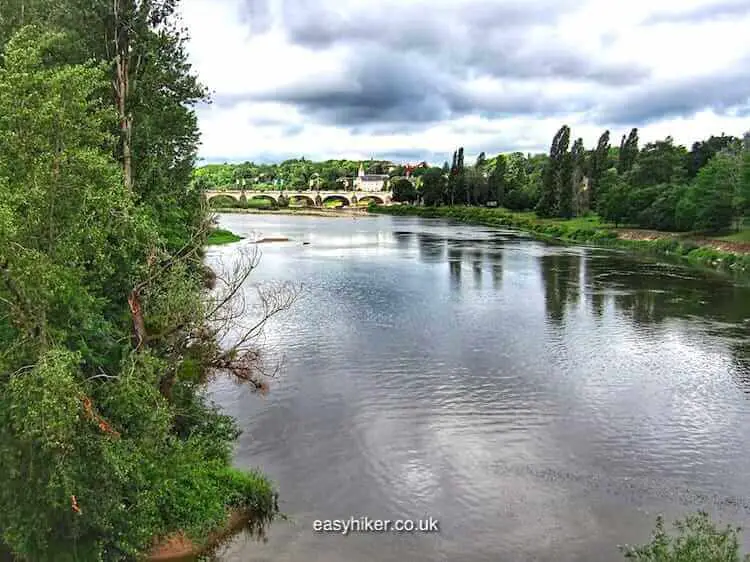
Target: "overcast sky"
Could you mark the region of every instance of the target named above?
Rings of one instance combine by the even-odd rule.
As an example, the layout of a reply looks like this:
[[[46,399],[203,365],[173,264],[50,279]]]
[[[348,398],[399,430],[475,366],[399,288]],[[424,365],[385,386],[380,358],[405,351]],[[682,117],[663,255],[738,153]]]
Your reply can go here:
[[[198,108],[203,143],[200,154],[207,162],[240,161],[273,162],[292,157],[370,159],[442,162],[460,145],[471,159],[482,150],[489,155],[508,151],[547,152],[554,133],[564,123],[590,148],[603,130],[610,128],[614,144],[633,126],[640,127],[642,143],[671,135],[682,145],[722,132],[739,135],[750,127],[750,0],[183,0],[184,22],[191,32],[190,55],[196,72],[213,93],[213,104]]]

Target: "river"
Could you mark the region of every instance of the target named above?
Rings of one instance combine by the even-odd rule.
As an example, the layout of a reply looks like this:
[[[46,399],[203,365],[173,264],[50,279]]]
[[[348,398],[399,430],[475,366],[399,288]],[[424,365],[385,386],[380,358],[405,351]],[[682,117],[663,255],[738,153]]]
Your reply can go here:
[[[269,322],[263,343],[273,360],[283,360],[281,372],[265,397],[223,379],[211,384],[212,396],[245,430],[236,447],[237,466],[262,468],[280,487],[282,510],[291,520],[273,524],[266,544],[238,538],[220,558],[227,562],[493,561],[622,562],[617,544],[646,542],[658,513],[670,520],[702,508],[721,521],[750,527],[750,290],[694,271],[646,262],[607,250],[549,245],[511,231],[405,217],[332,218],[254,215],[221,215],[221,226],[241,235],[288,236],[291,242],[262,244],[261,264],[247,286],[277,280],[301,283],[303,293],[294,308]],[[354,517],[439,520],[440,533],[338,535],[313,532],[313,520]],[[226,267],[250,241],[210,248],[206,259],[217,268]]]

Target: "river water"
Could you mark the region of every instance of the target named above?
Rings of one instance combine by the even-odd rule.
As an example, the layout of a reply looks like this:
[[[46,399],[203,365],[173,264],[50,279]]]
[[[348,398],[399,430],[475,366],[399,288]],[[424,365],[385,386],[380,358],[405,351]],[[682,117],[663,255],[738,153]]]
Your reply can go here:
[[[255,215],[221,215],[220,225],[242,235],[288,236],[291,242],[262,244],[261,264],[246,288],[270,281],[300,282],[303,291],[294,308],[270,321],[263,343],[273,361],[283,360],[281,372],[265,397],[223,379],[210,387],[214,398],[245,430],[236,447],[236,465],[261,468],[280,486],[281,508],[291,519],[272,525],[266,544],[238,538],[221,557],[227,562],[504,561],[608,562],[624,560],[616,545],[646,542],[657,513],[669,520],[703,508],[721,521],[750,527],[750,291],[692,271],[637,260],[608,250],[547,245],[515,232],[405,217],[332,218]],[[314,519],[362,517],[389,519],[438,519],[439,534],[341,534],[312,532]],[[221,270],[253,245],[246,241],[210,249],[207,261]]]

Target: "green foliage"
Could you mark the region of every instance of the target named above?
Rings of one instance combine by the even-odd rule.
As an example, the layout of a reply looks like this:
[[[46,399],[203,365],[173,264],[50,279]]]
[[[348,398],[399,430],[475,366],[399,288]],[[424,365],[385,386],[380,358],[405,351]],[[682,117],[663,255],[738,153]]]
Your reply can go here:
[[[691,150],[686,159],[686,166],[688,177],[692,180],[698,173],[715,155],[724,150],[739,142],[737,138],[732,136],[728,136],[722,133],[719,137],[713,135],[707,140],[695,142],[692,146]]]
[[[289,160],[276,164],[262,164],[250,162],[239,164],[210,164],[198,167],[193,171],[192,184],[196,189],[238,189],[238,182],[244,180],[246,189],[258,190],[271,189],[310,189],[310,182],[319,183],[320,188],[337,189],[336,181],[346,177],[352,179],[357,175],[360,164],[365,164],[366,172],[387,174],[392,177],[403,175],[403,167],[395,166],[389,161],[371,161],[364,163],[348,160],[329,160],[321,162],[313,162],[302,158]]]
[[[598,202],[598,197],[600,190],[601,179],[606,170],[610,168],[609,162],[610,140],[610,131],[606,130],[601,136],[598,141],[596,149],[590,153],[588,167],[589,187],[588,204],[589,208],[595,209]]]
[[[716,232],[728,229],[732,226],[737,212],[736,203],[736,197],[740,189],[740,162],[734,155],[722,153],[711,159],[707,165],[701,169],[692,186],[686,194],[687,204],[694,209],[694,221],[691,227],[695,230]]]
[[[221,245],[236,242],[243,239],[242,237],[235,234],[228,230],[222,229],[213,229],[207,238],[206,243],[208,245]]]
[[[604,219],[619,225],[627,218],[629,209],[628,204],[628,189],[624,182],[619,178],[617,172],[614,168],[610,168],[609,170],[605,171],[600,180],[598,204],[598,211]]]
[[[740,157],[740,175],[738,185],[738,190],[737,205],[738,213],[746,217],[750,216],[750,132],[745,134],[743,148]]]
[[[618,154],[617,170],[619,174],[624,174],[630,171],[636,163],[639,154],[638,147],[638,128],[633,128],[627,136],[623,135]]]
[[[41,1],[27,3],[24,20],[36,25],[19,29],[20,17],[0,21],[0,136],[0,463],[5,481],[0,494],[0,541],[24,561],[131,560],[138,558],[156,536],[182,529],[198,541],[223,522],[230,507],[252,507],[259,521],[268,522],[277,512],[274,489],[259,473],[240,474],[230,468],[232,442],[238,436],[233,421],[207,404],[200,388],[219,347],[205,332],[206,313],[202,299],[204,269],[200,260],[207,218],[200,191],[189,188],[198,133],[192,106],[204,93],[188,69],[183,34],[174,23],[175,1],[132,2],[75,1],[71,4]],[[126,54],[141,62],[130,66],[131,89],[124,105],[136,124],[126,144],[112,93],[115,69],[109,27],[115,20],[124,22],[117,38],[128,37]],[[132,149],[133,183],[126,181],[125,145]]]
[[[688,154],[684,147],[674,145],[672,137],[668,137],[664,140],[646,144],[638,154],[637,163],[632,164],[629,179],[629,183],[635,187],[648,187],[663,184],[678,184],[686,180],[685,162]]]
[[[430,168],[421,178],[420,196],[424,204],[429,206],[433,206],[442,204],[446,197],[446,178],[443,174],[441,168]]]
[[[393,185],[393,200],[400,202],[408,202],[410,203],[416,201],[418,194],[415,186],[409,179],[402,178],[395,181]]]
[[[731,527],[719,528],[711,521],[707,513],[699,512],[675,523],[676,536],[666,532],[662,516],[658,518],[649,544],[635,547],[629,546],[620,547],[626,559],[644,562],[741,562],[750,560],[750,555],[742,556],[739,535],[740,529]]]
[[[572,213],[572,202],[570,190],[571,172],[568,149],[570,138],[570,129],[567,125],[563,125],[553,139],[550,151],[550,156],[544,171],[542,190],[536,209],[540,216],[549,217],[559,215],[569,217]]]

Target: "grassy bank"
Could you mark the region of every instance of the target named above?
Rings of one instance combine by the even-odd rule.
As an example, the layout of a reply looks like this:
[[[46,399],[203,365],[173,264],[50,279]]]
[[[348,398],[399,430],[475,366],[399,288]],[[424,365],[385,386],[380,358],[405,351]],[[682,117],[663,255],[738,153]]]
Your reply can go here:
[[[218,228],[211,231],[206,240],[206,245],[219,245],[231,243],[239,241],[243,239],[243,237],[237,235],[228,230]]]
[[[631,229],[619,229],[610,224],[603,224],[597,216],[581,217],[568,220],[539,218],[532,212],[513,212],[503,209],[476,207],[423,207],[403,205],[389,207],[372,205],[368,210],[373,213],[449,219],[471,224],[499,227],[511,227],[527,232],[539,238],[617,248],[675,260],[693,266],[713,270],[747,280],[750,276],[750,253],[722,251],[711,246],[712,242],[708,240],[651,231],[635,231]]]

